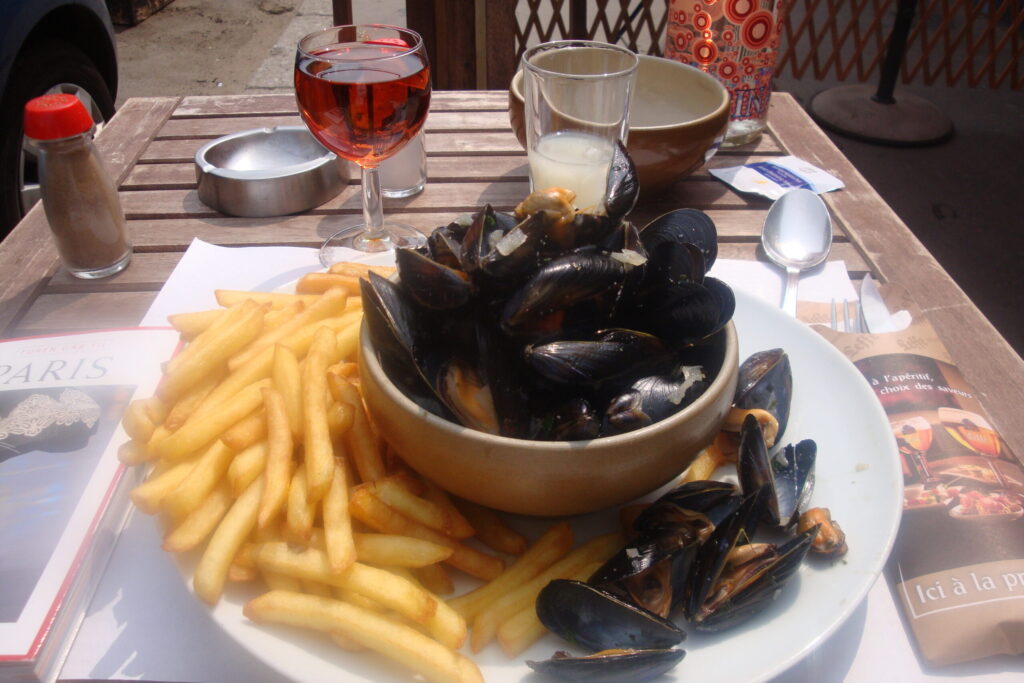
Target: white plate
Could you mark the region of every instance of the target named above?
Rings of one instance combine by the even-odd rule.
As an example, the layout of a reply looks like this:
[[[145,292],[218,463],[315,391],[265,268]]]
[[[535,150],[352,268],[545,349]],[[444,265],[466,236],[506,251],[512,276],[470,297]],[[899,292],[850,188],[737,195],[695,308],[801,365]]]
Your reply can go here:
[[[886,416],[868,385],[852,364],[819,335],[783,313],[737,290],[736,324],[739,334],[741,359],[759,350],[782,346],[790,356],[794,379],[793,407],[784,439],[788,443],[811,437],[819,444],[813,505],[829,507],[847,535],[849,552],[840,562],[806,561],[772,606],[749,622],[721,634],[700,635],[681,622],[689,636],[682,646],[688,654],[665,680],[694,681],[763,681],[781,673],[816,648],[852,614],[876,579],[890,551],[900,521],[903,487],[897,451]],[[339,678],[376,682],[409,680],[409,673],[379,655],[345,653],[319,634],[285,627],[258,626],[244,618],[241,607],[256,593],[233,586],[212,611],[214,621],[257,658],[285,676],[298,681],[321,681]],[[532,673],[524,661],[549,658],[556,649],[572,649],[550,634],[513,661],[505,657],[496,643],[473,657],[489,682],[519,680]],[[617,527],[616,509],[573,519],[578,541]],[[526,533],[537,535],[551,521],[514,520]],[[178,566],[190,584],[195,556],[179,557]]]

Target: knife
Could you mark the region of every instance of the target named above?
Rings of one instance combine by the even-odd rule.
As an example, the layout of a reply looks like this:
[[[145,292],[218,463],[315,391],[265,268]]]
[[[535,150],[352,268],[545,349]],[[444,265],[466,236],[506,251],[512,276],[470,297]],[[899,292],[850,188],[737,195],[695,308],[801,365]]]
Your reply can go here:
[[[907,327],[911,321],[911,315],[903,309],[895,314],[890,314],[887,308],[876,283],[868,273],[863,279],[860,291],[860,308],[864,324],[868,332],[874,334],[899,331]]]

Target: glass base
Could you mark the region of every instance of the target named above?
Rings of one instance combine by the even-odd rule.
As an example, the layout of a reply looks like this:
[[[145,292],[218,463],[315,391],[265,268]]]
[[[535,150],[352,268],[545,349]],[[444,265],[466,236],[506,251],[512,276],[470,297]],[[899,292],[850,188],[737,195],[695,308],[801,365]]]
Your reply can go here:
[[[730,120],[721,148],[726,149],[741,146],[752,142],[758,139],[766,128],[767,118],[761,119],[751,119],[735,121]]]
[[[367,236],[364,224],[353,225],[340,230],[325,241],[320,250],[319,257],[322,264],[326,267],[344,259],[341,250],[345,248],[358,251],[372,253],[389,251],[398,247],[418,247],[426,244],[426,236],[411,226],[401,223],[385,222],[380,237],[371,238]]]
[[[129,264],[132,253],[130,249],[124,256],[112,264],[101,268],[89,269],[78,269],[64,265],[72,276],[82,279],[98,279],[111,276],[125,269]]]

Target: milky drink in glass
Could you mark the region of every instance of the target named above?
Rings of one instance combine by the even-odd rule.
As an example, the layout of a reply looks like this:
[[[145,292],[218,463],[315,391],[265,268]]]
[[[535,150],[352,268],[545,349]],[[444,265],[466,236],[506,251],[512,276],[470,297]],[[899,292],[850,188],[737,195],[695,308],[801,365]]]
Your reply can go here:
[[[629,99],[634,86],[638,57],[626,48],[590,41],[557,41],[533,47],[523,55],[524,91],[527,149],[532,190],[540,190],[552,187],[564,188],[576,193],[575,206],[579,209],[600,206],[604,199],[610,165],[616,142],[626,142]]]

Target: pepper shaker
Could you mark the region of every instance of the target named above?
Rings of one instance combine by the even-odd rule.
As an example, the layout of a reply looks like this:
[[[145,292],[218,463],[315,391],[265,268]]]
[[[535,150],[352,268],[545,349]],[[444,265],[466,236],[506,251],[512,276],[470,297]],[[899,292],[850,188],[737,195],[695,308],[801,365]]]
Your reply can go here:
[[[94,124],[83,104],[76,96],[68,94],[50,94],[32,99],[25,106],[24,129],[30,148],[38,154],[39,177],[43,205],[61,260],[70,273],[78,278],[95,279],[113,275],[128,266],[132,251],[127,235],[126,221],[114,184],[93,143]]]

